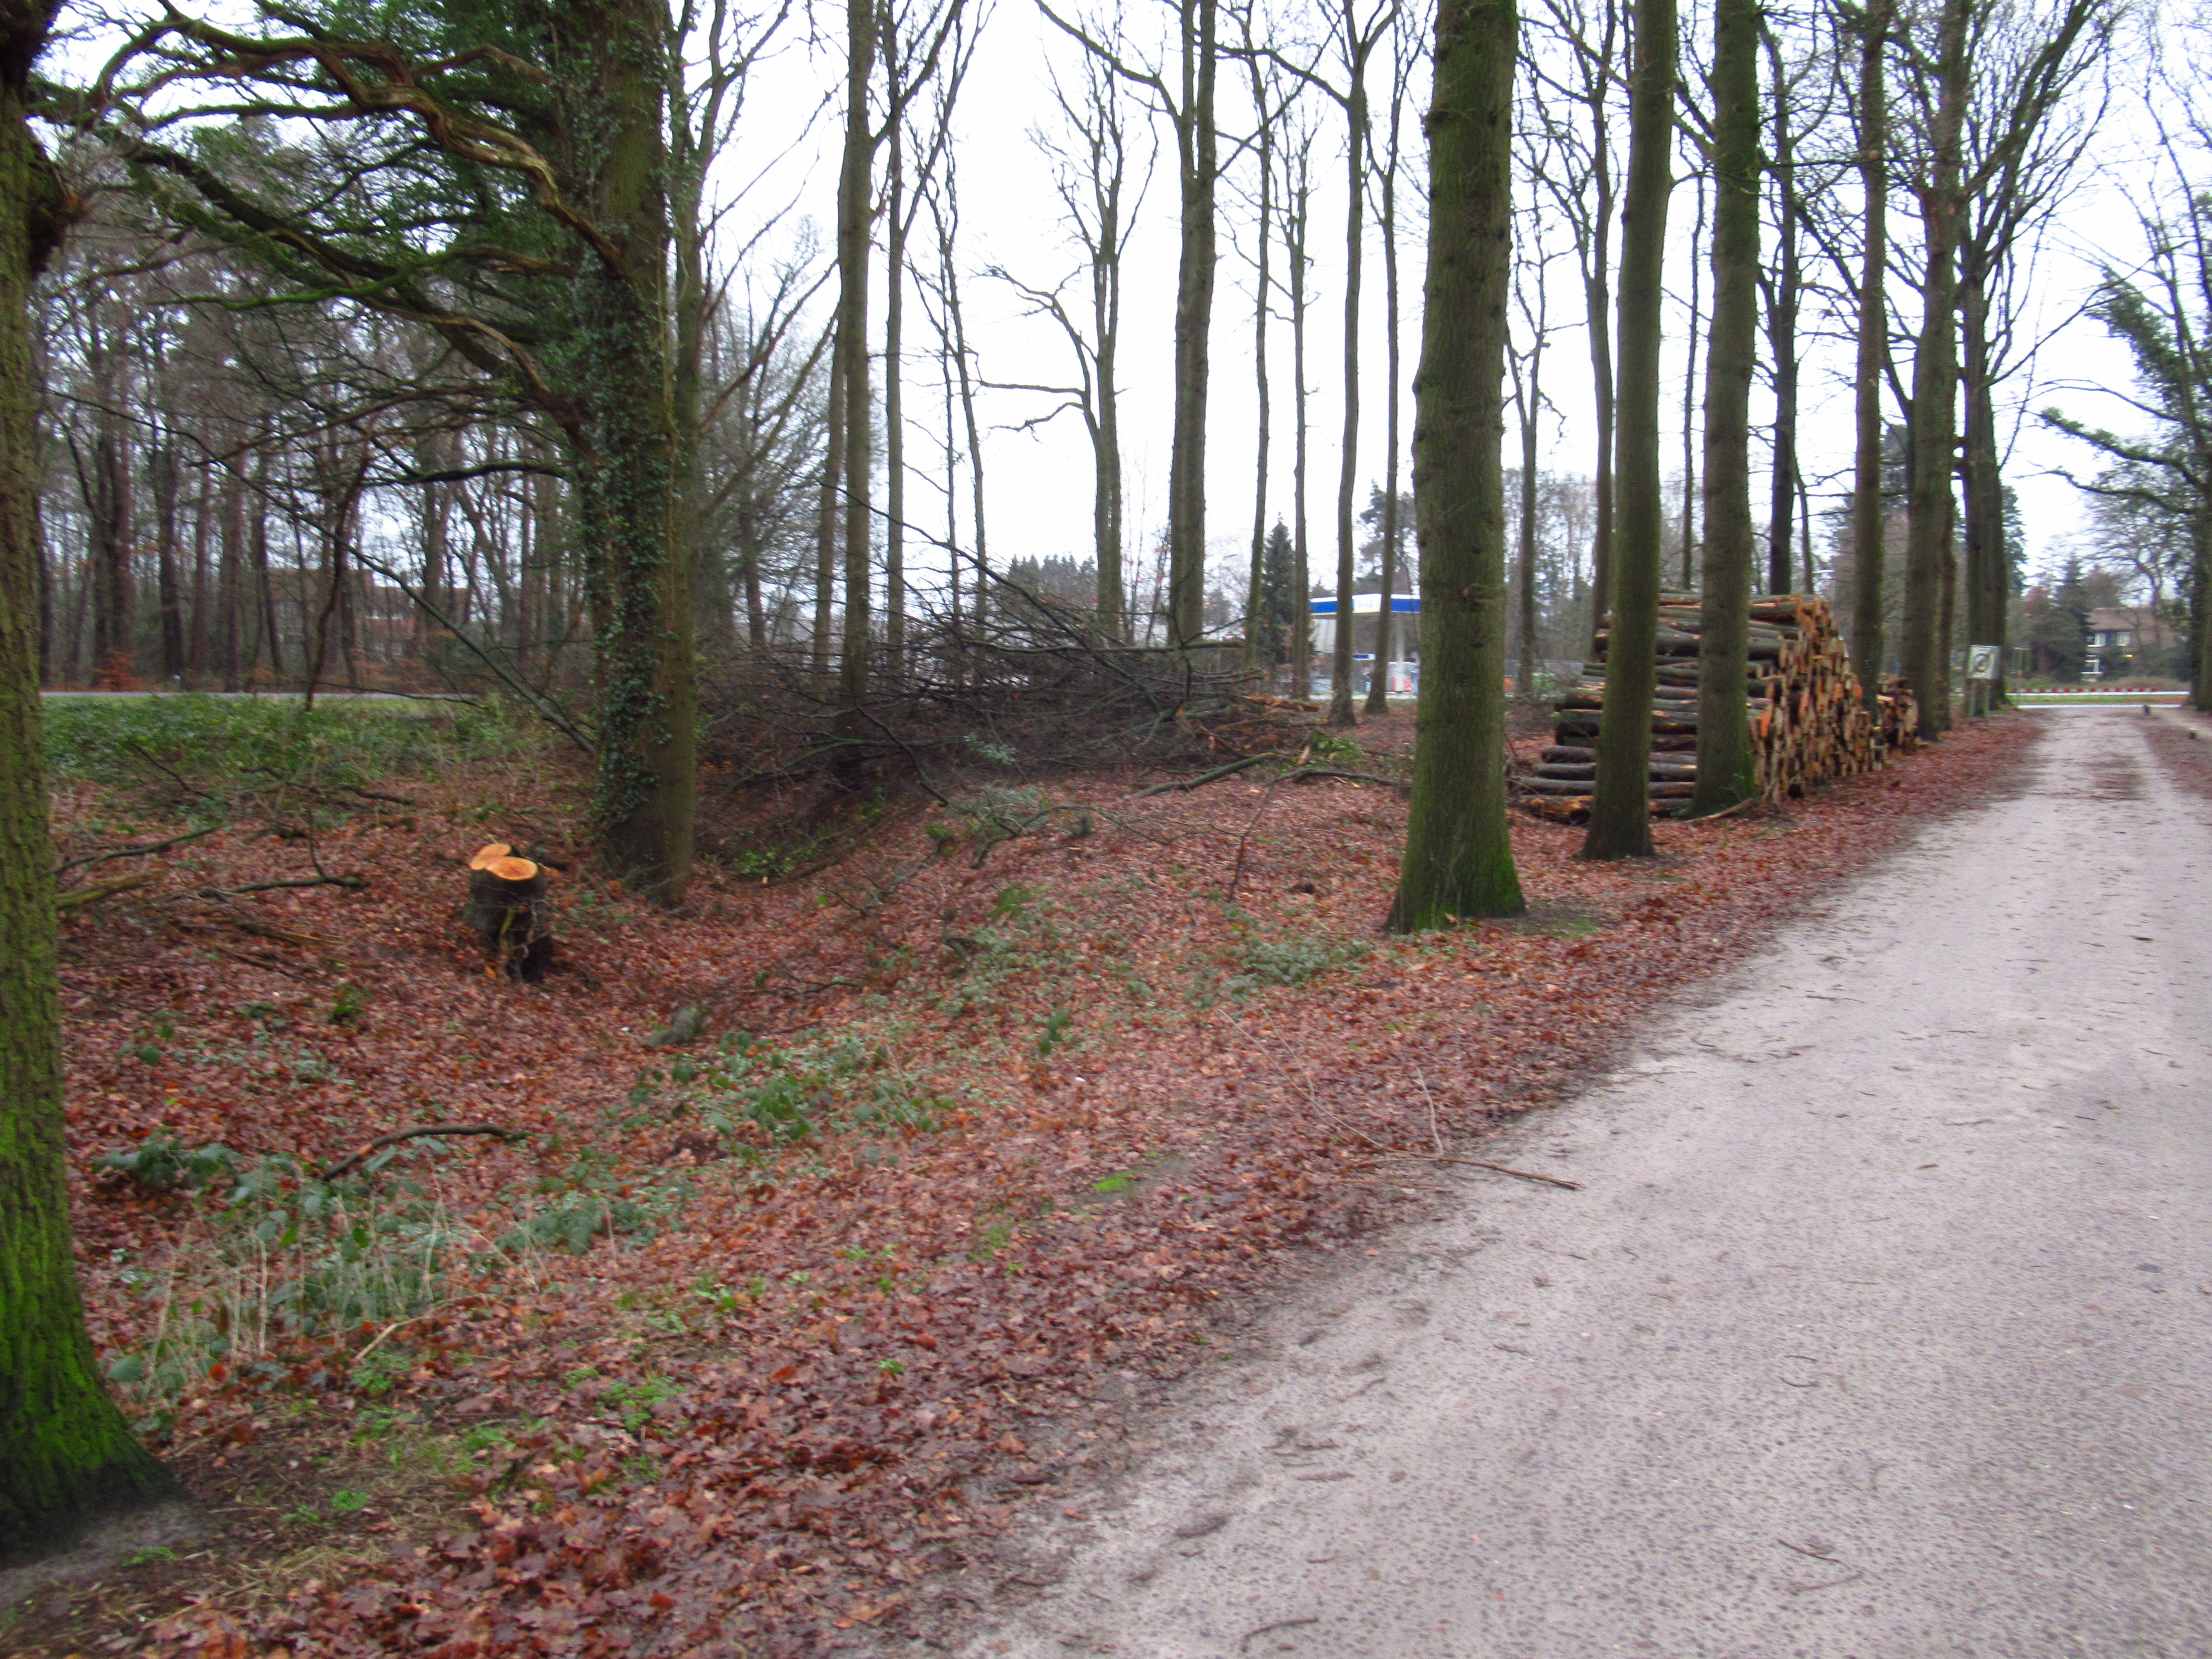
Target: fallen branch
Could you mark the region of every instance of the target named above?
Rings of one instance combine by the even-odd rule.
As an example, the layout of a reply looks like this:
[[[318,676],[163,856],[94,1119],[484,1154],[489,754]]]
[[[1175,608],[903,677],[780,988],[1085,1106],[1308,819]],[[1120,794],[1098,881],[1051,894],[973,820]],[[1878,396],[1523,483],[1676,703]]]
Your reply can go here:
[[[1581,1184],[1569,1180],[1519,1170],[1492,1163],[1452,1155],[1392,1149],[1402,1156],[1483,1169],[1529,1181],[1548,1184],[1570,1190],[1581,1190]]]
[[[280,880],[248,884],[230,890],[210,889],[195,890],[191,896],[218,900],[265,890],[307,888],[329,885],[351,890],[364,889],[369,884],[366,878],[350,876],[319,876],[313,878]]]
[[[143,887],[157,879],[157,872],[143,872],[135,874],[110,878],[59,893],[56,896],[55,905],[58,913],[88,906],[114,895]]]
[[[1285,775],[1279,781],[1300,781],[1320,779],[1334,779],[1375,784],[1392,788],[1402,794],[1411,789],[1408,782],[1373,775],[1330,769],[1304,767]]]
[[[1168,781],[1136,792],[1134,799],[1141,799],[1171,792],[1189,792],[1211,782],[1235,775],[1262,762],[1274,757],[1272,754],[1262,753],[1248,757],[1189,779]]]
[[[394,1132],[376,1138],[354,1153],[321,1170],[316,1178],[325,1182],[336,1180],[358,1168],[380,1149],[417,1138],[489,1135],[509,1142],[527,1138],[523,1133],[492,1124],[447,1124],[419,1127]]]
[[[73,869],[123,859],[154,855],[213,833],[222,825],[216,825],[193,831],[156,843],[121,848],[88,855],[68,860],[56,866],[54,872],[57,877]]]

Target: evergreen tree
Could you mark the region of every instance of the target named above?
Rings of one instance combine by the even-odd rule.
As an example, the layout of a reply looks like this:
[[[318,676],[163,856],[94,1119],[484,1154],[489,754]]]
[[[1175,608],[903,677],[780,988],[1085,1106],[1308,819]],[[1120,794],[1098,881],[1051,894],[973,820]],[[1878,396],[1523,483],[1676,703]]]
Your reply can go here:
[[[1295,549],[1288,526],[1279,518],[1266,538],[1263,552],[1261,587],[1253,604],[1251,626],[1260,660],[1276,666],[1287,662],[1299,599],[1297,590]]]

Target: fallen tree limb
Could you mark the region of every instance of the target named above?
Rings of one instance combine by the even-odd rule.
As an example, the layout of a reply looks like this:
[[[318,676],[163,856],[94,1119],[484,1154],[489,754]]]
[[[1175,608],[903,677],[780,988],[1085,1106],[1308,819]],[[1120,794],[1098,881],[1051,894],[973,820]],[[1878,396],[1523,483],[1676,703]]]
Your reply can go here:
[[[316,1178],[326,1182],[336,1180],[359,1167],[382,1148],[418,1138],[465,1136],[494,1136],[508,1142],[527,1138],[523,1133],[492,1124],[455,1124],[448,1123],[419,1127],[394,1132],[375,1138],[350,1155],[323,1168]]]
[[[1263,753],[1250,756],[1188,779],[1170,781],[1137,791],[1134,798],[1141,799],[1171,792],[1188,792],[1209,783],[1239,773],[1274,757]]]
[[[143,887],[157,879],[157,872],[143,872],[135,874],[110,878],[58,894],[55,902],[58,913],[86,907],[122,892]]]
[[[57,866],[53,873],[58,877],[73,869],[127,858],[155,855],[213,833],[223,825],[216,825],[193,831],[159,842],[143,846],[127,847],[70,860]]]
[[[1403,793],[1411,787],[1407,781],[1372,775],[1332,769],[1303,767],[1285,775],[1278,781],[1300,781],[1319,779],[1335,779],[1376,784]]]
[[[1401,1150],[1399,1155],[1431,1161],[1470,1166],[1507,1175],[1528,1181],[1549,1184],[1569,1190],[1581,1190],[1581,1183],[1562,1178],[1522,1170],[1489,1162],[1447,1154],[1425,1152]]]
[[[279,880],[248,884],[230,890],[211,889],[194,890],[193,896],[216,900],[265,890],[307,888],[330,885],[349,890],[361,890],[369,885],[366,878],[350,876],[319,876],[313,878]]]

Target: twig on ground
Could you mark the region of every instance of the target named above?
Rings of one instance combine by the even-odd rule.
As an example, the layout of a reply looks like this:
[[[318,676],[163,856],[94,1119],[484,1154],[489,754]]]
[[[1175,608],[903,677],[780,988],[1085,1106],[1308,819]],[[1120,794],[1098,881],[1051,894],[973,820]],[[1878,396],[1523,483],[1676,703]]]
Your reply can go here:
[[[1784,1585],[1791,1595],[1801,1595],[1847,1585],[1866,1577],[1865,1571],[1854,1571],[1844,1577],[1817,1583],[1809,1583],[1790,1581]]]
[[[1498,1172],[1528,1181],[1544,1183],[1570,1190],[1581,1190],[1581,1183],[1565,1179],[1519,1170],[1493,1163],[1453,1155],[1401,1150],[1398,1155],[1439,1162],[1466,1165]]]
[[[490,1135],[509,1142],[527,1138],[524,1133],[493,1124],[457,1124],[447,1123],[420,1127],[392,1132],[373,1139],[354,1153],[321,1170],[317,1178],[325,1182],[335,1180],[356,1169],[384,1147],[417,1138]]]
[[[1240,1638],[1237,1644],[1240,1650],[1254,1638],[1280,1630],[1312,1626],[1321,1622],[1318,1614],[1279,1620],[1257,1627],[1246,1632]]]
[[[1233,903],[1237,894],[1249,839],[1253,831],[1272,800],[1273,791],[1281,778],[1270,781],[1263,791],[1261,799],[1239,837],[1232,873],[1225,902]]]

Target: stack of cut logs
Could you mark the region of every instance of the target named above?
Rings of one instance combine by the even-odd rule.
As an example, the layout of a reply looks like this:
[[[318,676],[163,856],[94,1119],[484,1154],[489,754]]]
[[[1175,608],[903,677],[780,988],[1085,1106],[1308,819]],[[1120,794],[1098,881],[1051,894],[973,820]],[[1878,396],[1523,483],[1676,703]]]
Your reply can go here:
[[[1879,719],[1868,712],[1826,601],[1815,596],[1776,595],[1752,601],[1748,673],[1745,689],[1760,799],[1771,803],[1804,793],[1808,787],[1879,766],[1888,750],[1911,747],[1917,716],[1911,694],[1893,684],[1878,698]],[[1700,616],[1695,595],[1668,594],[1662,597],[1649,779],[1650,807],[1654,813],[1679,812],[1692,794],[1696,780]],[[1554,738],[1533,775],[1515,778],[1519,804],[1541,816],[1568,823],[1586,821],[1594,787],[1596,740],[1605,692],[1603,660],[1586,664],[1582,680],[1557,702]],[[1601,659],[1609,636],[1610,617],[1597,638]]]

